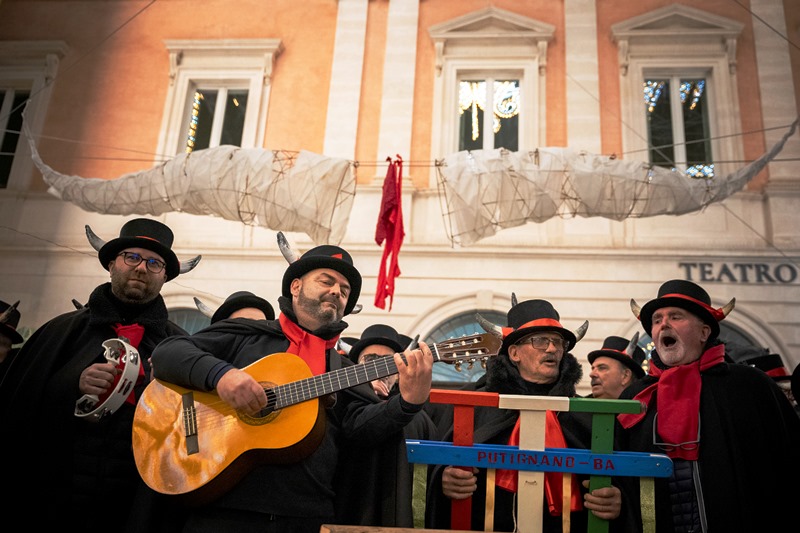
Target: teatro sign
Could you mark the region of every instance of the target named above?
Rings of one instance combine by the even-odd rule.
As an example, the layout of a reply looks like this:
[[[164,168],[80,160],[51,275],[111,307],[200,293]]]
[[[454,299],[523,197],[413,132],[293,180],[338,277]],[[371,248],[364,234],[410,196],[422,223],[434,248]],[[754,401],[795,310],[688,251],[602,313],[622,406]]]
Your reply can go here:
[[[683,269],[685,280],[696,282],[717,282],[763,284],[792,284],[798,282],[798,267],[790,263],[771,264],[763,263],[725,262],[721,263],[703,262],[681,262],[677,265]]]

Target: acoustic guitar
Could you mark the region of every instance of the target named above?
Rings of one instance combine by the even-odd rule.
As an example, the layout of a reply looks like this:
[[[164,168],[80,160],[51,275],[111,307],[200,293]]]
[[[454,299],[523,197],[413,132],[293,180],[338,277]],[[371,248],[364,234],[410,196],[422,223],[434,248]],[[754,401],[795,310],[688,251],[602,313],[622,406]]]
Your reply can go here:
[[[265,357],[242,369],[262,384],[267,395],[267,406],[255,417],[233,409],[214,393],[196,391],[159,380],[152,381],[145,389],[137,405],[133,425],[133,452],[138,471],[147,485],[159,493],[178,496],[190,504],[206,503],[227,491],[254,467],[260,464],[283,464],[303,459],[312,453],[322,441],[325,429],[324,407],[318,399],[335,392],[398,373],[392,355],[315,376],[300,357],[287,353],[277,353]],[[479,363],[483,365],[500,350],[501,340],[491,333],[471,335],[432,344],[434,361],[460,365]]]

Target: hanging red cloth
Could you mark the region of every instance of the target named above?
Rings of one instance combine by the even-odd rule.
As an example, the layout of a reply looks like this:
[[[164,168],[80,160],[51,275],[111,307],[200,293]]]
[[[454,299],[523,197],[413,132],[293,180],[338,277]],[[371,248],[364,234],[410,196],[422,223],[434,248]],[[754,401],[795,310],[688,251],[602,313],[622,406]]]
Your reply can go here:
[[[562,486],[563,474],[559,472],[545,472],[544,489],[549,512],[553,516],[560,516],[562,512]],[[558,419],[552,411],[546,411],[545,448],[568,448]],[[517,492],[518,486],[518,470],[512,470],[498,469],[496,473],[495,484],[499,487],[511,492]],[[576,511],[583,509],[582,498],[577,478],[574,474],[571,478],[571,492],[570,511]],[[509,445],[515,446],[519,445],[520,422],[518,418],[509,440]]]
[[[389,310],[391,311],[393,300],[395,284],[395,278],[401,274],[398,262],[398,255],[405,235],[404,231],[402,211],[402,158],[398,155],[396,161],[392,162],[391,158],[387,158],[389,165],[383,186],[381,207],[376,228],[375,240],[378,245],[385,244],[377,280],[377,285],[374,303],[377,308],[385,309],[385,300],[389,297]]]

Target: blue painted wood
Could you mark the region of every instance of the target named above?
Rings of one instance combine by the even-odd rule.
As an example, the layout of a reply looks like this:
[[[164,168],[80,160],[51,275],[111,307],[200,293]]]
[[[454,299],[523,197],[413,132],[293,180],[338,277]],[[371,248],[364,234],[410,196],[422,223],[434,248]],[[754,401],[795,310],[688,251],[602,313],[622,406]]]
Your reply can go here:
[[[482,444],[476,444],[472,446],[455,446],[448,442],[407,440],[407,456],[410,463],[468,466],[501,469],[552,472],[564,472],[593,475],[649,477],[668,477],[672,472],[672,462],[666,455],[635,452],[614,452],[610,454],[594,453],[588,450],[565,448],[547,448],[543,451],[521,450],[517,446]]]

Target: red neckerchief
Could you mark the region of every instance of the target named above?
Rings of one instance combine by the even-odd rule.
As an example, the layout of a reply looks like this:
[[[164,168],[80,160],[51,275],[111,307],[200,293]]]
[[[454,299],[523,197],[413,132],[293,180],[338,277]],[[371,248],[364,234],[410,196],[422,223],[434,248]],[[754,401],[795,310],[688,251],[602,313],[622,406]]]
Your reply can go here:
[[[117,322],[113,327],[118,337],[124,340],[137,349],[144,335],[144,327],[138,324],[123,325]],[[126,363],[121,360],[116,367],[122,371],[117,375],[115,376],[112,385],[108,390],[108,393],[99,399],[101,404],[116,388],[117,384],[122,376],[124,367]],[[140,359],[139,374],[136,385],[141,384],[144,378],[144,365],[141,364],[141,357]],[[125,401],[132,405],[136,406],[136,400],[133,388]]]
[[[545,472],[545,481],[544,488],[550,514],[559,517],[562,513],[562,489],[563,477],[561,472]],[[568,448],[559,422],[555,414],[551,411],[546,411],[545,446],[549,448]],[[511,492],[517,492],[518,486],[518,470],[511,470],[499,469],[496,473],[496,486]],[[573,475],[571,479],[572,489],[570,510],[575,511],[583,509],[577,477]],[[518,446],[519,442],[520,422],[518,418],[509,440],[508,445]]]
[[[327,350],[334,347],[338,339],[338,335],[331,339],[326,340],[316,336],[305,330],[281,313],[279,319],[282,331],[290,342],[287,352],[297,355],[307,363],[313,375],[318,375],[323,374],[326,370],[326,358]]]
[[[633,397],[649,407],[654,392],[658,389],[657,404],[657,433],[662,442],[669,443],[684,443],[698,440],[700,396],[702,384],[701,372],[723,362],[725,347],[721,344],[707,350],[698,361],[662,370],[651,363],[649,373],[659,379]],[[666,451],[668,457],[692,460],[697,460],[699,453],[699,443],[687,449],[677,445]],[[619,414],[617,420],[627,429],[640,422],[645,416],[646,410],[637,414]]]

